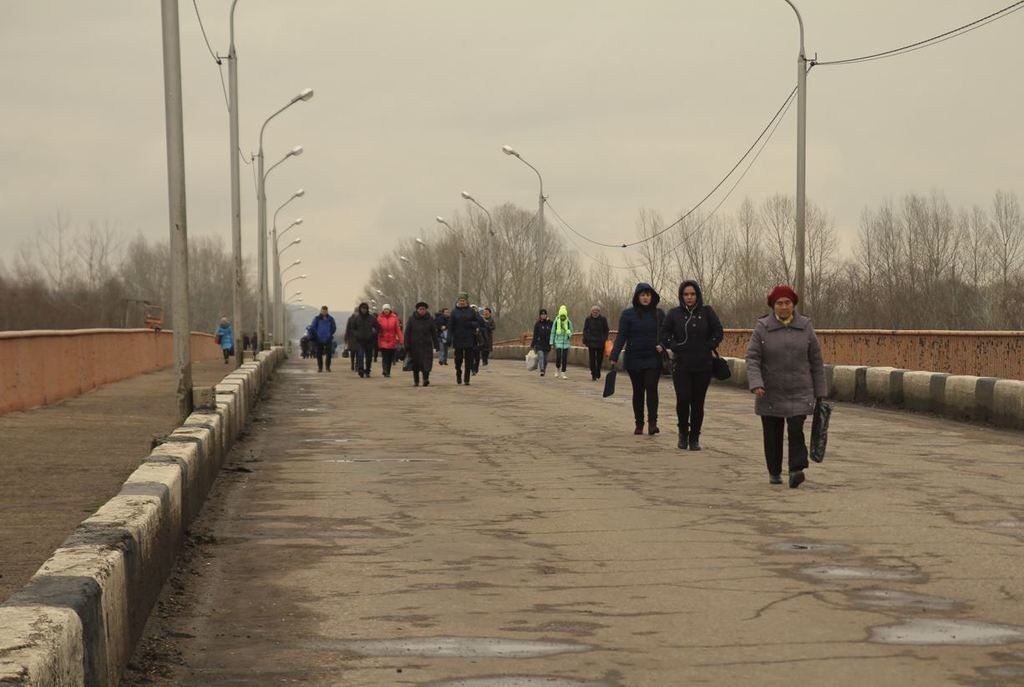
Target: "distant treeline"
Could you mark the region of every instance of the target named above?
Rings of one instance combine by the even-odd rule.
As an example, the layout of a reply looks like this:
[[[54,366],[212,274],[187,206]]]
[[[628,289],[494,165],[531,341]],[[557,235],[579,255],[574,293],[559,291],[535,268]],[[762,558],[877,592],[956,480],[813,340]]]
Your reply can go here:
[[[864,210],[850,251],[840,252],[835,222],[825,208],[811,201],[807,209],[805,310],[819,327],[1024,330],[1024,223],[1018,198],[1013,192],[996,191],[989,207],[954,208],[940,191],[926,196],[914,194]],[[669,223],[657,213],[641,209],[636,222],[636,238],[652,238],[633,251],[616,251],[615,263],[601,259],[600,249],[584,241],[550,212],[543,236],[545,251],[545,304],[549,311],[564,303],[579,322],[595,303],[603,306],[614,327],[619,310],[626,305],[638,280],[655,284],[667,308],[678,304],[677,285],[689,277],[701,282],[706,301],[714,305],[727,326],[748,327],[768,309],[764,297],[775,284],[795,281],[795,200],[778,193],[759,202],[746,198],[735,212],[708,216],[695,213],[669,231],[658,233]],[[472,302],[494,307],[499,318],[498,338],[511,337],[532,328],[538,305],[538,259],[535,213],[508,204],[492,209],[494,237],[487,234],[487,216],[476,211],[450,219],[453,230],[419,244],[410,237],[377,262],[362,298],[377,307],[386,302],[409,311],[417,298],[450,306],[455,299],[459,249],[464,255],[464,284]],[[590,235],[586,227],[572,227],[581,234]]]

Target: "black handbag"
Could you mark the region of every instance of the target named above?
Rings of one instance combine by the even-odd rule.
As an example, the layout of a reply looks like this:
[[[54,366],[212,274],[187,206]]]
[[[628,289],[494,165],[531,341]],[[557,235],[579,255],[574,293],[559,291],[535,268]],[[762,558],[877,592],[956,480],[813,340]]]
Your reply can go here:
[[[617,370],[613,367],[606,375],[604,388],[602,396],[606,398],[614,394],[615,392],[616,379],[617,375]]]
[[[810,456],[811,460],[817,463],[821,463],[824,459],[827,446],[829,424],[832,411],[832,405],[826,401],[818,399],[815,405],[814,413],[812,422]]]
[[[712,365],[712,373],[714,378],[721,381],[728,380],[731,376],[731,371],[727,362],[724,358],[722,358],[716,348],[713,352]]]

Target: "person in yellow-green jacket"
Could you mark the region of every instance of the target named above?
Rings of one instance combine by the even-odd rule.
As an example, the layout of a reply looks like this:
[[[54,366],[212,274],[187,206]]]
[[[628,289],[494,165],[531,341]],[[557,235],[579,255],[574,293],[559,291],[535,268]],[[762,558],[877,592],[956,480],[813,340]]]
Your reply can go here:
[[[571,337],[573,333],[573,325],[568,316],[567,305],[561,305],[551,330],[550,342],[556,353],[556,376],[562,379],[567,379],[566,371],[569,351],[571,344]]]

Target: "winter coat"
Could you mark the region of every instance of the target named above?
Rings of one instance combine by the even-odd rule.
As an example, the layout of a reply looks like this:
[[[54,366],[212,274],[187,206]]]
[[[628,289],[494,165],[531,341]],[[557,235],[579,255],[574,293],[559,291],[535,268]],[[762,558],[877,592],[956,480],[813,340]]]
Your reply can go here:
[[[318,314],[314,319],[310,327],[312,329],[315,340],[321,343],[328,343],[333,337],[337,329],[335,319],[330,315],[322,316]]]
[[[660,328],[665,316],[663,311],[656,307],[660,301],[660,295],[648,283],[638,283],[633,298],[633,306],[624,310],[620,315],[618,331],[610,357],[610,361],[617,361],[624,347],[627,351],[624,367],[628,370],[637,371],[661,367],[661,358],[655,347],[659,344]],[[639,294],[644,290],[652,292],[653,296],[650,306],[643,308],[639,305]]]
[[[585,320],[582,337],[584,346],[588,348],[598,348],[603,350],[607,341],[610,330],[607,318],[603,314],[596,317],[588,316]]]
[[[675,368],[693,372],[707,372],[711,370],[713,351],[722,341],[724,334],[720,320],[714,310],[703,302],[702,292],[697,282],[688,280],[680,284],[679,297],[681,305],[669,311],[662,326],[661,334],[662,347],[673,350]],[[697,300],[695,305],[691,310],[681,303],[683,291],[689,285],[696,290]]]
[[[445,315],[441,313],[436,313],[434,320],[434,324],[440,340],[447,341],[448,339],[448,329],[450,321],[450,315]]]
[[[816,398],[825,396],[827,392],[823,362],[820,346],[809,318],[796,314],[788,327],[784,325],[771,313],[758,320],[745,356],[749,390],[764,388],[766,393],[755,400],[755,413],[761,416],[787,417],[812,415]]]
[[[431,371],[434,351],[439,349],[439,339],[434,320],[428,313],[421,317],[417,314],[413,314],[406,325],[404,333],[404,340],[407,351],[416,369]]]
[[[398,345],[404,342],[400,320],[397,315],[393,311],[387,314],[382,313],[376,318],[379,326],[378,341],[378,348],[385,350],[394,350]]]
[[[568,349],[571,345],[571,339],[574,329],[571,321],[568,317],[567,306],[560,306],[558,314],[553,322],[550,338],[550,344],[557,349]]]
[[[462,307],[457,306],[451,310],[449,321],[449,345],[455,348],[473,349],[477,346],[475,333],[483,326],[480,316],[468,306]]]
[[[216,336],[220,337],[220,346],[222,350],[229,350],[234,347],[233,336],[233,331],[231,325],[220,325],[216,332]]]
[[[358,314],[354,315],[349,321],[345,335],[346,341],[350,341],[354,344],[368,345],[377,343],[377,338],[380,327],[377,318],[368,313],[366,315]]]
[[[493,315],[489,318],[481,315],[480,319],[482,320],[483,326],[481,330],[483,335],[483,342],[480,349],[489,353],[493,350],[494,332],[496,328],[496,323]]]
[[[536,351],[542,351],[547,352],[551,350],[551,344],[550,340],[553,328],[553,323],[550,319],[546,320],[538,320],[535,322],[533,338],[531,344],[531,348]]]

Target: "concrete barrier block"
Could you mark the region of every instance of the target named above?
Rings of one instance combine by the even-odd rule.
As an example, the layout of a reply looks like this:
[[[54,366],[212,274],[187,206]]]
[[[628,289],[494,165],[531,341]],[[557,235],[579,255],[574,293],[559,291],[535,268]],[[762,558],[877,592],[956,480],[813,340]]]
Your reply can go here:
[[[982,419],[983,411],[979,408],[977,395],[978,385],[981,378],[976,376],[958,375],[951,375],[946,378],[942,412],[948,417],[960,420],[971,420]]]
[[[239,436],[241,429],[239,422],[240,414],[239,410],[241,405],[237,396],[230,394],[218,393],[216,396],[216,408],[225,420],[227,428],[225,435],[229,443],[233,443],[235,439]],[[229,445],[225,452],[231,449]]]
[[[748,379],[745,359],[739,358],[724,358],[728,364],[732,375],[726,383],[733,386],[746,390],[748,389]]]
[[[195,386],[192,391],[193,395],[193,409],[209,409],[213,407],[215,402],[214,397],[215,392],[213,386]]]
[[[945,373],[937,373],[925,371],[905,371],[902,378],[903,394],[903,405],[910,409],[922,412],[940,413],[943,407],[944,399],[945,382],[949,375]]]
[[[890,367],[868,367],[865,374],[865,386],[866,398],[870,402],[894,406],[900,406],[903,402],[903,376],[906,370]]]
[[[1019,429],[1024,429],[1024,381],[1012,380],[999,380],[994,383],[993,394],[993,409],[990,417],[992,421],[1000,426]]]
[[[81,620],[72,608],[48,606],[20,606],[2,605],[0,609],[0,684],[22,687],[60,687],[85,684],[82,626]]]
[[[866,372],[868,368],[864,366],[835,365],[833,369],[833,381],[835,392],[835,398],[842,401],[863,402],[866,397]]]
[[[177,466],[180,472],[183,484],[182,499],[183,522],[186,526],[200,511],[205,493],[204,484],[205,476],[202,469],[201,449],[198,443],[179,441],[172,441],[160,445],[147,457],[146,462],[170,464]]]

